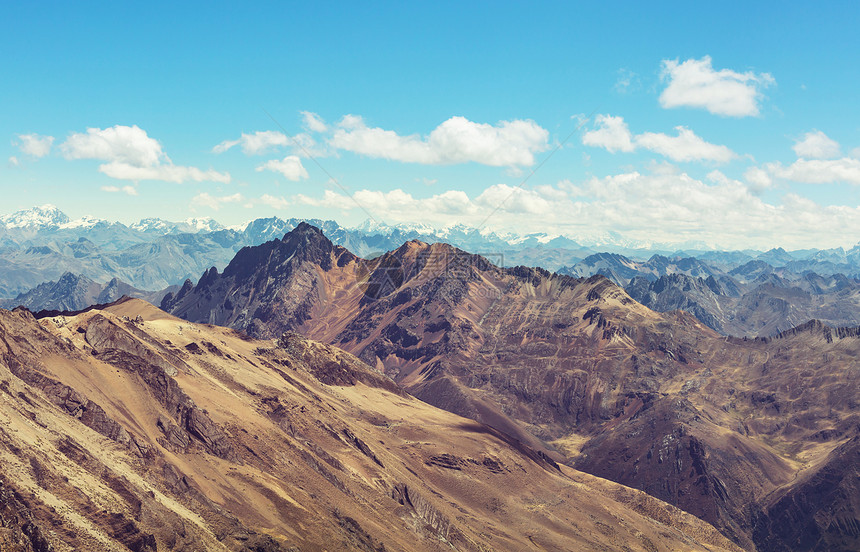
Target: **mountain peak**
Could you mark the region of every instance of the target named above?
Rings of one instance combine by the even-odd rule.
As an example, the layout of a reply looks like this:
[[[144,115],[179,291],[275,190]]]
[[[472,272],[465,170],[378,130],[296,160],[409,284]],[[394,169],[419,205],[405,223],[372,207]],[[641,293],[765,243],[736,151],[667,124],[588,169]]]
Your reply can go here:
[[[286,241],[288,236],[292,234],[299,235],[312,235],[316,234],[324,238],[325,237],[320,229],[310,224],[305,221],[301,221],[293,230],[287,233],[282,241]]]
[[[56,227],[70,222],[70,218],[55,206],[51,204],[44,204],[44,205],[18,211],[14,213],[0,217],[0,223],[7,228],[31,228]]]

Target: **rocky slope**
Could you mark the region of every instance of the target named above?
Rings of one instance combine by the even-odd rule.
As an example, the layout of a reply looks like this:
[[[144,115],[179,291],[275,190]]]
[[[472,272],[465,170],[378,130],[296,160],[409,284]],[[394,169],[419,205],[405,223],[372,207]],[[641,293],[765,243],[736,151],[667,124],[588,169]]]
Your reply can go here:
[[[810,272],[790,280],[776,274],[768,264],[767,269],[750,273],[751,280],[745,281],[726,275],[704,278],[678,273],[661,276],[653,282],[637,275],[624,288],[635,300],[657,311],[686,310],[713,329],[724,335],[755,337],[768,337],[812,319],[818,319],[834,326],[855,326],[860,324],[860,283],[843,275],[823,276]]]
[[[739,550],[709,525],[648,495],[556,464],[536,450],[493,429],[430,406],[402,392],[392,381],[342,350],[292,334],[259,342],[225,328],[192,324],[166,314],[141,301],[132,299],[79,314],[35,319],[26,310],[0,311],[0,545],[4,551],[129,550],[221,550],[257,552],[331,550],[512,550],[516,549],[637,550]]]
[[[684,312],[657,313],[632,300],[625,291],[601,276],[578,279],[527,268],[500,269],[482,258],[445,245],[413,241],[368,263],[329,243],[319,231],[307,225],[274,242],[244,252],[221,274],[209,270],[196,287],[190,285],[163,305],[180,316],[204,322],[225,324],[261,337],[273,337],[288,329],[344,348],[384,372],[424,401],[493,427],[525,443],[547,457],[648,492],[706,520],[749,550],[774,539],[775,521],[787,502],[769,502],[788,492],[830,454],[856,435],[856,413],[860,400],[855,355],[860,355],[860,344],[855,331],[812,324],[771,339],[749,340],[722,337]],[[859,519],[855,494],[822,496],[813,507],[844,512],[840,518],[818,517],[813,521],[832,546],[849,549],[855,526],[844,520]]]

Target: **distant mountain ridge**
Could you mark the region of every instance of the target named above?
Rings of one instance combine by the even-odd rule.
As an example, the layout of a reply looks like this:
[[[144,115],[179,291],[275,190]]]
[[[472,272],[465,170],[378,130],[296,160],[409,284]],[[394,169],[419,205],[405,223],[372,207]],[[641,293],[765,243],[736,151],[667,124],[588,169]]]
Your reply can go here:
[[[14,299],[0,300],[0,307],[10,309],[21,306],[35,312],[45,310],[68,311],[78,311],[93,305],[111,303],[124,296],[143,299],[152,303],[158,304],[166,293],[177,290],[179,286],[174,286],[158,291],[139,290],[115,277],[104,285],[80,275],[66,272],[56,281],[44,282],[27,292],[20,294]]]
[[[860,276],[860,248],[788,251],[778,248],[764,252],[689,250],[675,251],[626,249],[620,245],[639,246],[616,235],[606,236],[607,250],[598,251],[570,238],[546,234],[504,235],[459,224],[438,230],[424,224],[394,225],[369,220],[352,229],[333,221],[312,219],[305,221],[321,229],[326,237],[360,257],[372,258],[414,239],[427,243],[444,242],[471,253],[480,254],[498,266],[533,266],[581,278],[599,274],[628,289],[636,299],[657,310],[686,309],[723,334],[747,336],[770,335],[814,317],[838,326],[860,323],[860,300],[855,300],[856,281]],[[45,282],[57,282],[67,271],[103,285],[116,278],[139,290],[161,290],[196,278],[211,267],[223,270],[240,249],[279,239],[302,223],[303,219],[260,218],[229,228],[209,218],[190,218],[177,223],[150,217],[128,226],[91,217],[72,220],[53,205],[46,205],[0,217],[0,299],[11,300]],[[827,279],[840,280],[840,294],[829,293],[832,283],[822,283]],[[679,277],[656,282],[675,273],[702,280],[696,283]],[[710,277],[720,285],[707,284]]]

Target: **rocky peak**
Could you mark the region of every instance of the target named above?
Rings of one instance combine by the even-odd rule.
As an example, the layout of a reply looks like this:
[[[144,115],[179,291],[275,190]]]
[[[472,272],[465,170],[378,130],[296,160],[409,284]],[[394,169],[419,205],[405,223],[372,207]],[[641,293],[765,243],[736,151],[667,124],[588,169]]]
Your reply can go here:
[[[67,271],[68,272],[63,273],[57,283],[60,286],[71,288],[77,285],[82,279],[82,277]]]
[[[337,249],[339,254],[348,253],[341,247],[336,248],[328,238],[317,228],[302,221],[296,228],[284,235],[282,239],[269,241],[258,246],[245,247],[240,250],[222,273],[224,277],[233,277],[241,280],[262,272],[278,272],[280,267],[289,264],[308,262],[319,265],[325,270],[330,270],[332,266],[332,253]]]

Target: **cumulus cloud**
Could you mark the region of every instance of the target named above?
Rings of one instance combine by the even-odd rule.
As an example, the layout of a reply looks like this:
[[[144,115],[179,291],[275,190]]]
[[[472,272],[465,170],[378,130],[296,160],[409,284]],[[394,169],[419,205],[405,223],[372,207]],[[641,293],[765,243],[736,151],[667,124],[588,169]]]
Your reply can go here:
[[[595,117],[595,129],[584,133],[582,140],[584,145],[595,147],[601,147],[613,153],[620,151],[623,152],[630,152],[634,151],[633,137],[623,117],[599,114]]]
[[[598,115],[595,120],[595,128],[585,133],[582,139],[584,145],[604,148],[611,152],[631,152],[641,148],[657,153],[678,162],[695,161],[709,161],[725,163],[737,156],[729,147],[708,143],[688,128],[681,126],[676,127],[677,137],[661,133],[647,132],[633,136],[622,116]]]
[[[547,150],[549,132],[530,120],[501,121],[496,125],[473,122],[463,117],[456,116],[445,121],[424,137],[417,135],[402,136],[393,131],[375,127],[368,127],[360,116],[346,115],[328,141],[333,147],[366,156],[411,163],[442,165],[474,162],[490,166],[509,167],[534,165],[536,153]]]
[[[206,192],[202,192],[192,198],[191,203],[194,206],[201,206],[208,207],[214,210],[219,210],[224,204],[231,203],[238,203],[243,201],[243,197],[239,192],[231,195],[219,196],[214,196]]]
[[[792,148],[798,157],[810,159],[830,159],[839,157],[840,153],[840,145],[835,141],[830,138],[824,133],[818,130],[814,130],[805,134],[801,139],[797,140],[795,144]]]
[[[708,143],[684,126],[677,126],[678,136],[669,136],[665,134],[647,132],[636,136],[636,145],[679,162],[688,161],[713,161],[721,163],[728,162],[736,156],[733,151],[725,146]]]
[[[383,215],[386,222],[414,222],[415,212],[421,212],[423,221],[438,227],[459,223],[476,226],[487,220],[487,227],[504,232],[542,232],[565,235],[579,241],[597,240],[613,231],[640,242],[667,244],[703,242],[722,249],[753,247],[767,249],[778,245],[791,248],[845,246],[846,236],[860,234],[860,207],[823,206],[792,193],[777,202],[768,202],[753,192],[748,184],[729,178],[719,171],[712,171],[705,182],[683,173],[666,171],[652,174],[630,172],[593,178],[576,184],[566,181],[529,189],[500,184],[489,186],[474,196],[455,190],[427,197],[419,197],[403,190],[384,192],[363,189],[355,194],[355,202],[348,196],[328,190],[320,197],[295,196],[296,203],[347,211],[358,209],[358,203],[375,215]]]
[[[313,136],[306,132],[300,133],[290,137],[278,131],[257,131],[253,133],[242,133],[239,139],[223,141],[212,148],[212,153],[221,154],[239,145],[245,155],[260,155],[271,152],[283,147],[291,147],[294,154],[304,157],[324,157],[331,154],[327,147],[321,146]],[[312,120],[309,124],[318,130],[323,127],[327,128],[321,120]]]
[[[490,210],[503,209],[509,213],[513,213],[537,215],[542,215],[547,212],[558,197],[546,197],[546,188],[543,193],[520,187],[514,187],[504,184],[496,184],[486,189],[474,199],[476,204]]]
[[[733,117],[758,116],[760,112],[759,103],[763,96],[762,89],[776,82],[769,73],[755,73],[751,71],[740,73],[727,69],[713,70],[711,56],[704,56],[701,60],[690,59],[680,63],[676,60],[663,60],[661,78],[669,83],[658,99],[663,108],[689,107],[705,109],[714,114]]]
[[[839,159],[806,159],[802,158],[787,166],[777,163],[770,163],[765,165],[765,169],[776,178],[795,182],[815,184],[822,184],[843,182],[860,186],[860,160],[853,158],[846,157]]]
[[[765,170],[758,167],[751,167],[744,172],[744,179],[747,183],[752,191],[756,193],[759,193],[773,186],[773,177]]]
[[[257,131],[251,134],[242,133],[239,139],[235,140],[227,140],[220,143],[213,147],[212,152],[218,154],[223,153],[240,144],[243,152],[247,155],[258,155],[266,153],[278,147],[287,146],[290,142],[289,138],[283,133],[276,131]]]
[[[384,214],[389,219],[395,222],[415,222],[415,212],[422,213],[422,222],[429,224],[444,224],[454,219],[459,220],[470,217],[474,218],[480,212],[480,207],[474,204],[465,192],[457,190],[451,190],[425,198],[418,198],[400,189],[388,191],[371,190],[363,189],[349,196],[326,189],[320,199],[300,194],[293,199],[296,203],[345,211],[360,209],[366,212]]]
[[[328,126],[318,114],[307,111],[301,111],[305,128],[313,132],[323,133],[328,131]]]
[[[265,170],[279,173],[289,180],[295,182],[303,179],[307,179],[309,176],[299,157],[295,155],[290,155],[281,160],[270,160],[254,169],[258,172]]]
[[[131,126],[117,125],[106,129],[92,128],[87,129],[86,133],[72,133],[60,147],[63,154],[67,159],[93,159],[110,162],[117,162],[137,166],[154,166],[164,161],[169,161],[158,141],[148,136],[146,132],[135,125]]]
[[[30,134],[21,134],[17,135],[17,139],[13,141],[13,145],[17,146],[21,152],[35,158],[41,158],[48,155],[54,141],[54,137],[32,133]]]
[[[106,129],[90,128],[84,133],[72,133],[60,147],[64,157],[71,160],[90,159],[102,161],[98,171],[112,178],[131,181],[152,180],[180,183],[187,181],[201,182],[206,181],[229,183],[231,179],[229,173],[200,169],[192,167],[174,165],[162,148],[161,144],[136,125],[130,126],[117,125]]]
[[[10,156],[8,159],[8,166],[13,168],[18,167],[20,166],[20,162],[18,158],[14,156]]]

